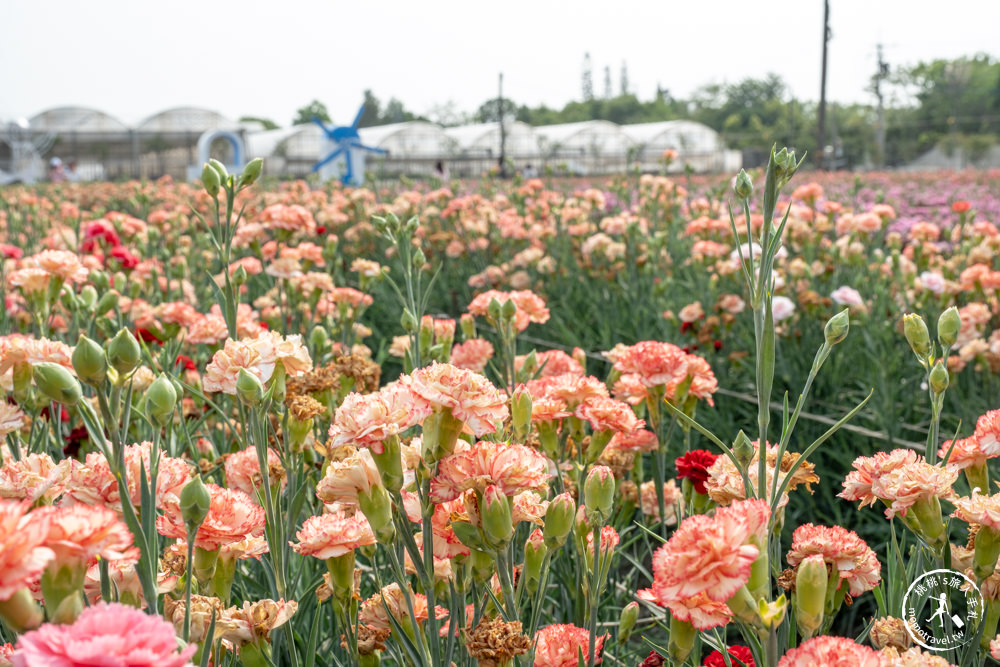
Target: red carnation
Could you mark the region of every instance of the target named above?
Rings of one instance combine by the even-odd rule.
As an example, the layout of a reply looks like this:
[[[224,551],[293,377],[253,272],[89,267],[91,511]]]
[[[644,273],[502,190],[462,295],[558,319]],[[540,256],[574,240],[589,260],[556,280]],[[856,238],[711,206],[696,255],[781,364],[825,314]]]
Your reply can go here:
[[[739,667],[741,664],[747,667],[756,667],[749,647],[738,645],[728,648],[731,664],[735,667]],[[720,651],[716,650],[707,656],[702,667],[726,667],[725,659]]]
[[[655,651],[650,651],[648,656],[638,667],[663,667],[666,663],[666,658]]]
[[[23,250],[17,246],[0,243],[0,254],[7,258],[14,259],[20,259],[23,255]]]
[[[132,254],[128,249],[123,246],[117,246],[111,249],[109,257],[119,261],[123,269],[132,269],[139,265],[139,258]]]
[[[190,371],[194,371],[198,369],[194,361],[189,357],[185,355],[179,354],[176,359],[175,366],[179,366],[185,370]]]
[[[147,328],[140,327],[136,327],[135,332],[135,337],[144,342],[151,343],[155,343],[159,345],[163,344],[161,340],[157,336],[157,335]]]
[[[971,205],[968,201],[962,200],[958,200],[953,203],[952,208],[953,212],[958,213],[965,213],[971,209]]]
[[[719,456],[706,450],[693,450],[676,460],[677,477],[681,479],[690,479],[696,491],[701,494],[706,494],[705,483],[709,477],[708,469]]]

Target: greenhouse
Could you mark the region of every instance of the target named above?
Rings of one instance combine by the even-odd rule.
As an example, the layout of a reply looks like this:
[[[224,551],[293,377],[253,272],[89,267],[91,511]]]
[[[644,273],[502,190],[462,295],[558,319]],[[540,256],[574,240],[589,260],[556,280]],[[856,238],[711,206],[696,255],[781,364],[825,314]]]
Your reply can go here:
[[[456,142],[460,154],[458,161],[454,163],[451,169],[451,174],[475,176],[497,166],[501,154],[518,170],[538,165],[541,157],[537,134],[532,126],[519,121],[506,124],[503,139],[503,147],[501,151],[501,129],[499,123],[485,123],[446,128],[445,133]]]
[[[535,128],[546,165],[577,175],[582,175],[620,171],[626,167],[630,149],[633,142],[620,126],[609,121],[596,120],[572,123],[542,126]]]
[[[731,170],[740,166],[739,151],[727,151],[718,133],[706,125],[697,122],[684,120],[625,125],[620,127],[634,143],[633,155],[643,171],[656,171],[663,168],[665,151],[675,151],[676,155],[670,161],[669,171],[682,171],[688,166],[698,172]]]

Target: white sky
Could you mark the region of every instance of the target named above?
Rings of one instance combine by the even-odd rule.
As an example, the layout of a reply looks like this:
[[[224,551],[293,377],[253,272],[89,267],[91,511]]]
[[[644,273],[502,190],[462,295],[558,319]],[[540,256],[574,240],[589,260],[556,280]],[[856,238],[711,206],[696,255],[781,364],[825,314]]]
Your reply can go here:
[[[317,98],[326,104],[336,122],[350,122],[361,102],[363,89],[370,88],[383,103],[394,96],[418,114],[450,101],[461,111],[471,112],[496,93],[498,72],[504,72],[504,93],[519,104],[556,106],[580,97],[583,53],[591,52],[595,94],[603,94],[605,65],[610,66],[615,94],[623,61],[627,62],[630,87],[642,99],[651,99],[658,83],[683,99],[700,85],[779,73],[799,99],[819,99],[823,0],[577,0],[570,2],[507,0],[357,0],[353,2],[293,0],[3,0],[0,16],[0,119],[29,117],[48,108],[66,105],[96,107],[130,124],[173,106],[198,106],[214,109],[234,119],[242,115],[263,116],[287,126],[298,108]],[[865,88],[876,67],[876,44],[881,41],[891,66],[982,52],[999,56],[1000,1],[994,0],[832,0],[828,99],[841,102],[872,101]]]

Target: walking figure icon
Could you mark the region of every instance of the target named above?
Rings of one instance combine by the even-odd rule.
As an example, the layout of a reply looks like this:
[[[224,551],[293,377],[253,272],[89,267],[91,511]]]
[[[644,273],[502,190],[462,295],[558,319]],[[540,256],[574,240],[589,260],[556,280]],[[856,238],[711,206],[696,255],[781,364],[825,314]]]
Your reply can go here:
[[[947,595],[946,593],[941,593],[936,599],[938,605],[937,609],[931,617],[926,620],[928,624],[940,617],[945,617],[949,613]],[[956,615],[950,615],[950,618],[957,628],[961,628],[965,625],[960,617]]]

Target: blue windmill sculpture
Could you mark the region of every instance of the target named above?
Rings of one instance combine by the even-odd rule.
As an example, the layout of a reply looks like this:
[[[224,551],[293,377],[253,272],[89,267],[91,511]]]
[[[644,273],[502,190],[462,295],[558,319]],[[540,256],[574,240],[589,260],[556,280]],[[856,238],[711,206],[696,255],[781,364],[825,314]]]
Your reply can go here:
[[[363,185],[365,153],[386,154],[386,150],[362,144],[358,130],[358,126],[365,108],[362,104],[351,126],[327,127],[319,118],[313,117],[312,121],[321,127],[326,137],[324,143],[330,152],[321,160],[314,165],[312,170],[319,173],[322,180],[329,180],[339,174],[341,182],[346,185]],[[335,168],[335,161],[342,157],[344,162],[344,167],[342,171]]]

